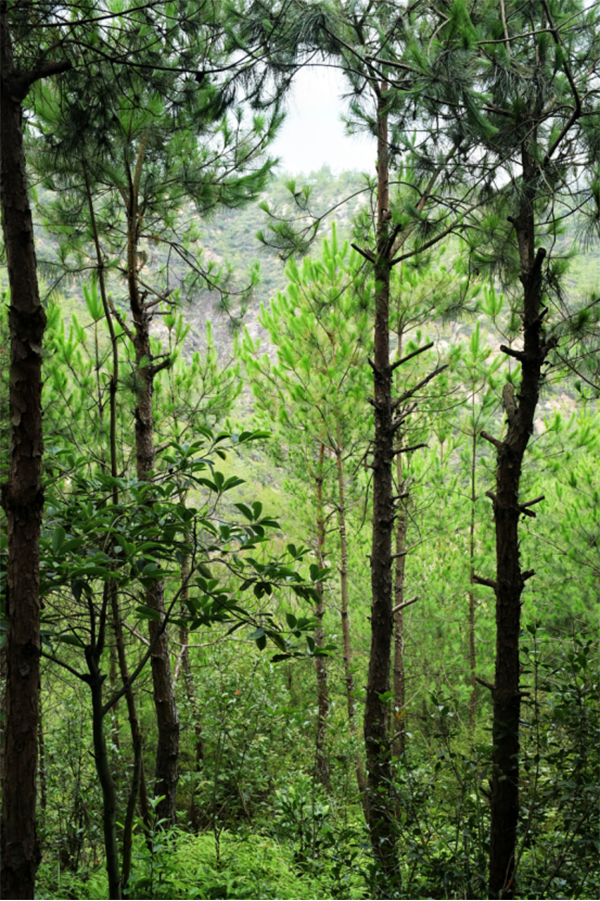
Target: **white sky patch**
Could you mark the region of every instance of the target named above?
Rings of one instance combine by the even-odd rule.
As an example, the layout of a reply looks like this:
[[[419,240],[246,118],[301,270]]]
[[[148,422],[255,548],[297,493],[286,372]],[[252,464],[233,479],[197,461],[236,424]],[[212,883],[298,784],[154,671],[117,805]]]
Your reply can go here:
[[[348,136],[341,118],[344,112],[344,104],[341,98],[345,87],[342,74],[336,69],[312,67],[306,67],[297,74],[287,100],[287,117],[276,140],[269,149],[270,155],[280,157],[280,170],[293,174],[308,174],[327,164],[335,174],[347,170],[372,171],[376,156],[376,143],[374,138],[365,134]]]

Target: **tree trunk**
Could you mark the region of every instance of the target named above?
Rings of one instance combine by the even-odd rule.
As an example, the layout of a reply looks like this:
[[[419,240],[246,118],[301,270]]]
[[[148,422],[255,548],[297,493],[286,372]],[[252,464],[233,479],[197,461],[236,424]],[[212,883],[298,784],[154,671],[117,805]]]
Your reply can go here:
[[[134,764],[124,826],[122,886],[126,886],[129,879],[133,838],[133,827],[136,802],[139,794],[142,819],[149,835],[152,824],[152,819],[145,778],[142,737],[133,689],[129,682],[129,674],[119,601],[117,581],[111,581],[108,586],[117,659],[122,683],[126,688],[125,694],[134,756]],[[119,379],[119,356],[118,341],[108,300],[104,275],[104,264],[85,158],[82,162],[92,229],[96,253],[98,278],[104,314],[110,334],[113,362],[113,367],[109,388],[110,432],[110,467],[113,480],[112,499],[115,509],[119,502],[119,492],[116,480],[118,476],[117,438],[117,394]]]
[[[41,697],[40,697],[38,725],[39,770],[40,802],[41,810],[46,811],[47,807],[47,776],[46,763],[45,746]]]
[[[179,718],[172,684],[168,636],[166,629],[158,638],[151,656],[154,701],[156,713],[158,735],[154,794],[164,796],[156,811],[158,817],[174,824],[176,817],[176,793],[178,777],[179,737]],[[136,431],[137,473],[140,480],[148,478],[154,464],[154,450],[152,430],[152,375],[147,373],[148,367],[138,367],[138,375],[140,382],[136,412]],[[145,595],[146,604],[159,612],[162,620],[165,614],[164,597],[164,582],[156,579]],[[154,641],[161,625],[159,621],[149,620],[149,641]],[[137,352],[138,366],[142,357],[149,355],[149,341],[146,354]]]
[[[491,796],[490,898],[515,898],[515,854],[519,801],[519,727],[521,694],[519,684],[519,643],[521,596],[525,580],[531,573],[522,573],[519,558],[518,520],[523,508],[519,508],[519,490],[523,459],[529,438],[533,431],[543,363],[552,343],[544,341],[540,307],[542,283],[542,267],[546,252],[542,247],[535,253],[534,193],[534,164],[527,151],[523,149],[523,200],[519,216],[512,220],[518,242],[523,293],[523,321],[524,349],[518,358],[522,368],[522,380],[517,402],[506,403],[508,419],[507,435],[502,442],[492,440],[497,449],[496,495],[493,502],[496,537],[496,624],[497,628],[495,682],[493,693],[493,766]]]
[[[181,666],[183,674],[185,689],[193,720],[195,737],[195,773],[201,773],[205,757],[205,748],[199,706],[195,688],[189,650],[189,634],[186,624],[182,622],[179,629],[179,636],[182,647],[181,654]],[[182,584],[181,597],[183,617],[188,615],[187,603],[189,595],[190,561],[190,555],[186,554],[183,561],[181,574]],[[190,819],[193,830],[197,832],[200,828],[200,809],[195,801],[196,782],[193,778],[190,782]]]
[[[116,644],[111,644],[110,649],[110,659],[109,680],[110,692],[113,693],[117,691],[119,686],[117,686],[118,678],[118,653]],[[111,738],[118,752],[120,749],[120,725],[118,713],[119,707],[118,701],[111,710]]]
[[[369,831],[374,858],[379,867],[378,889],[387,897],[399,888],[400,875],[397,857],[396,837],[393,819],[394,806],[391,782],[391,752],[387,725],[388,709],[387,698],[390,688],[390,655],[393,626],[392,603],[392,538],[394,514],[392,467],[394,456],[394,430],[389,338],[390,261],[388,234],[388,168],[387,115],[385,111],[385,86],[382,87],[378,100],[378,204],[377,249],[374,267],[375,275],[374,384],[375,436],[373,446],[373,519],[371,569],[372,600],[371,615],[371,640],[364,723],[369,795]]]
[[[181,662],[187,699],[190,705],[194,719],[194,728],[196,741],[195,754],[195,766],[196,772],[200,771],[205,757],[205,751],[200,714],[194,683],[188,644],[189,640],[189,634],[186,626],[183,622],[179,630],[180,641],[182,645]],[[190,556],[186,553],[182,567],[182,585],[181,598],[184,617],[189,614],[186,604],[189,596]]]
[[[404,612],[401,607],[394,612],[394,649],[393,672],[394,709],[392,747],[393,756],[399,760],[405,753],[406,731],[405,683],[404,660]],[[407,523],[406,510],[407,496],[403,475],[402,455],[398,454],[396,458],[396,479],[400,505],[397,512],[395,535],[396,541],[395,553],[396,557],[394,587],[394,607],[398,608],[403,603],[404,595]],[[398,341],[397,356],[401,360],[403,337],[402,327],[399,321],[398,328]]]
[[[327,743],[327,728],[329,709],[329,701],[326,664],[325,657],[315,656],[318,707],[316,741],[316,777],[326,790],[330,790],[330,779],[329,766],[326,747]],[[323,501],[323,481],[324,445],[320,445],[318,470],[315,477],[317,501],[317,556],[319,568],[324,568],[324,555],[325,531]],[[324,613],[324,588],[321,581],[317,586],[319,600],[315,606],[315,616],[317,620],[317,625],[315,629],[315,645],[317,649],[324,646],[324,634],[322,624]]]
[[[116,582],[111,582],[108,589],[111,597],[111,610],[121,681],[126,687],[125,695],[134,756],[134,764],[124,826],[123,843],[123,885],[126,886],[129,878],[131,858],[132,837],[136,802],[139,795],[141,815],[144,824],[149,833],[152,825],[152,816],[147,791],[143,755],[143,743],[133,688],[129,683],[129,673]]]
[[[471,471],[471,505],[469,547],[470,573],[470,589],[468,594],[469,608],[469,659],[471,692],[469,706],[469,728],[472,738],[475,724],[476,702],[477,697],[476,684],[475,619],[474,576],[475,522],[476,480],[476,458],[477,436],[475,428],[475,411],[473,406],[473,425]]]
[[[41,857],[36,830],[36,791],[40,673],[39,543],[43,495],[41,484],[42,438],[41,391],[42,344],[46,317],[39,298],[32,218],[27,191],[25,158],[23,144],[21,101],[26,94],[14,69],[6,3],[0,8],[1,126],[1,157],[0,191],[3,234],[6,251],[10,291],[9,325],[10,331],[10,407],[11,437],[8,481],[2,485],[2,504],[7,517],[8,550],[6,611],[7,625],[5,656],[7,681],[3,796],[0,857],[1,861],[0,878],[4,898],[33,898],[36,872]]]
[[[340,574],[341,600],[341,619],[343,642],[343,658],[349,726],[353,740],[358,744],[358,733],[356,717],[356,704],[354,684],[351,662],[352,654],[348,602],[348,551],[346,525],[345,483],[340,436],[340,431],[338,426],[336,453],[338,480],[338,518],[340,538],[341,557]],[[367,785],[360,750],[357,749],[355,761],[356,776],[363,806],[367,816]]]
[[[139,150],[136,168],[131,181],[128,209],[128,280],[130,304],[133,318],[136,362],[136,398],[135,421],[137,475],[140,480],[148,480],[154,466],[155,458],[153,427],[153,399],[154,377],[159,368],[153,365],[150,344],[150,326],[151,316],[139,293],[137,251],[139,221],[137,205],[137,198],[146,142],[142,140]],[[166,629],[158,638],[151,656],[151,664],[158,735],[154,793],[164,797],[156,809],[157,816],[172,824],[176,821],[176,793],[178,777],[179,739],[179,720],[172,682],[168,635]],[[145,599],[147,605],[158,611],[162,619],[165,613],[163,580],[157,579],[147,591]],[[162,624],[156,620],[149,620],[150,641],[154,641]],[[149,495],[146,502],[152,503]]]
[[[116,829],[116,795],[107,752],[104,730],[104,720],[102,698],[102,685],[105,678],[99,670],[96,648],[88,646],[85,651],[89,674],[87,680],[92,694],[94,758],[103,796],[103,825],[106,859],[106,866],[109,884],[109,899],[121,899],[122,895],[121,890]]]
[[[121,881],[123,898],[129,898],[128,885],[131,869],[133,845],[133,824],[138,791],[140,786],[143,763],[143,750],[141,741],[134,744],[134,764],[123,832],[122,868]],[[147,831],[146,842],[151,834]]]
[[[4,652],[4,648],[0,648],[0,793],[2,790],[2,786],[4,778],[4,762],[5,740],[6,706],[6,660]]]
[[[406,710],[405,687],[404,654],[404,612],[401,607],[394,612],[394,650],[393,673],[394,708],[392,749],[394,757],[400,759],[405,754],[406,738]],[[394,590],[394,607],[403,604],[404,594],[407,524],[406,510],[403,501],[397,513],[396,528],[396,556]],[[403,494],[402,460],[399,454],[396,461],[397,469],[397,480],[399,494]]]

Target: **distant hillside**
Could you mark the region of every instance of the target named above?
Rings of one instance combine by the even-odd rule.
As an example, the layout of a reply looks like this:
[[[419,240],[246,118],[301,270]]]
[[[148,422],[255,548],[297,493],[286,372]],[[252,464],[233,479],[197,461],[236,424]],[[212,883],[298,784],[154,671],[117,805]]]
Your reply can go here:
[[[256,237],[260,230],[267,232],[268,217],[256,202],[241,210],[220,210],[206,218],[200,218],[191,206],[182,212],[182,223],[194,225],[198,237],[191,247],[191,256],[202,268],[211,263],[230,266],[233,272],[231,286],[234,291],[248,285],[250,269],[258,263],[261,278],[254,292],[244,321],[254,334],[258,329],[257,316],[261,304],[286,286],[285,265],[274,251],[264,247]],[[83,310],[82,283],[89,279],[95,261],[91,258],[78,263],[72,256],[66,259],[72,274],[65,274],[57,237],[44,228],[39,208],[35,217],[36,250],[45,294],[60,297],[67,318],[73,310]],[[327,166],[298,182],[298,186],[307,185],[311,186],[310,208],[319,216],[336,207],[323,221],[321,235],[326,236],[329,222],[335,219],[343,233],[360,205],[369,199],[365,176],[357,172],[347,172],[335,177]],[[202,347],[206,319],[211,319],[216,345],[226,353],[231,346],[231,319],[218,311],[218,294],[197,286],[187,296],[182,308],[192,327],[189,343],[190,351]],[[158,290],[163,290],[167,276],[170,288],[181,286],[189,268],[171,249],[154,242],[140,242],[140,250],[145,256],[144,280]],[[261,200],[283,215],[289,215],[293,205],[288,187],[291,177],[285,173],[275,180]],[[127,309],[125,280],[113,272],[108,279],[108,287],[117,305]],[[43,203],[49,196],[41,190],[39,200]],[[351,195],[356,195],[347,203],[340,204]],[[235,312],[235,296],[231,305]]]
[[[258,263],[260,270],[260,281],[253,294],[244,322],[254,336],[260,333],[257,317],[260,305],[286,286],[285,265],[274,251],[264,247],[256,238],[258,231],[268,232],[268,217],[257,202],[243,209],[216,211],[211,217],[201,219],[191,207],[182,212],[182,221],[193,222],[198,236],[191,248],[191,255],[205,266],[210,262],[229,265],[233,271],[232,288],[238,289],[247,284],[249,269]],[[302,215],[294,206],[289,188],[293,181],[298,192],[307,184],[311,190],[309,205],[312,213],[321,216],[332,210],[322,223],[320,237],[327,236],[331,220],[337,221],[341,238],[349,234],[352,219],[361,205],[371,202],[366,176],[358,172],[345,172],[336,177],[327,166],[305,178],[284,174],[274,180],[262,200],[281,215]],[[184,315],[192,326],[188,347],[192,351],[203,347],[206,320],[210,318],[217,348],[226,356],[232,345],[231,319],[218,310],[218,294],[196,286],[183,304]],[[37,254],[48,292],[55,285],[67,316],[74,310],[83,310],[82,287],[87,272],[76,273],[72,278],[61,276],[57,238],[44,228],[38,215],[35,229]],[[145,279],[157,289],[163,290],[167,268],[170,287],[181,285],[188,269],[179,257],[160,244],[145,242],[139,248],[146,255]],[[600,245],[575,255],[570,262],[565,284],[571,300],[600,290]],[[557,245],[560,252],[568,255],[577,244],[577,222],[568,220],[567,232],[559,237]],[[109,281],[109,289],[118,305],[127,308],[126,289],[123,279],[114,273]],[[90,259],[85,267],[89,276],[94,261]],[[159,334],[162,328],[157,320],[156,330]],[[321,241],[319,237],[314,245],[317,250]]]

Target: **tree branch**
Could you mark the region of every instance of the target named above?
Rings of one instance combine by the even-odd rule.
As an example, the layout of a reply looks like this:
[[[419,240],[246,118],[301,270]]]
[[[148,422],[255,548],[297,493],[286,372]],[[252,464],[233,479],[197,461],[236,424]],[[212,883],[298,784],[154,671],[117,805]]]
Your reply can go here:
[[[400,366],[411,359],[420,354],[424,352],[434,346],[434,342],[432,341],[426,345],[416,350],[397,361],[392,364],[391,369],[392,372]]]
[[[483,438],[495,446],[497,450],[501,450],[503,446],[503,443],[492,436],[486,431],[482,430],[480,433],[481,437]]]
[[[134,338],[133,334],[126,324],[124,319],[114,305],[112,298],[109,297],[109,302],[111,311],[125,335],[129,338],[132,343],[134,343]]]
[[[363,249],[354,243],[350,246],[355,250],[362,256],[370,262],[373,263],[375,262],[375,256],[371,251],[367,249]]]
[[[401,603],[397,605],[392,608],[392,612],[393,614],[411,605],[421,598],[417,595],[408,600]]]
[[[495,580],[479,576],[474,573],[473,578],[474,582],[480,585],[492,588],[495,591],[497,588],[497,583]]]
[[[525,362],[527,358],[526,354],[522,351],[516,350],[507,346],[502,344],[499,349],[507,355],[516,359],[521,363]]]
[[[414,395],[418,391],[444,370],[448,368],[448,364],[444,364],[438,367],[411,389],[403,394],[393,403],[393,407],[396,408]]]
[[[395,455],[398,454],[411,452],[423,448],[427,448],[429,445],[426,443],[419,443],[414,445],[395,448],[393,451]]]
[[[71,61],[62,61],[58,62],[48,61],[35,66],[32,70],[16,70],[8,80],[8,87],[9,93],[12,99],[19,102],[24,100],[32,84],[41,79],[65,72],[73,68]]]

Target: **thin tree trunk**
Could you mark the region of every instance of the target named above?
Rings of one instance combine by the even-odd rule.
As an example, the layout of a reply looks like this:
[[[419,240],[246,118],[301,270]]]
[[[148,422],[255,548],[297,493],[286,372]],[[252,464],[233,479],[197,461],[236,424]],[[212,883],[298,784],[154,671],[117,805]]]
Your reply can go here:
[[[195,689],[188,645],[189,641],[189,634],[186,626],[183,622],[180,627],[179,635],[182,648],[181,664],[183,673],[186,695],[193,714],[196,743],[195,752],[195,766],[196,772],[200,772],[205,756],[205,749],[202,726],[200,720],[200,713]],[[182,585],[181,598],[184,615],[189,614],[186,604],[189,596],[190,556],[186,553],[182,567]]]
[[[87,646],[86,652],[89,674],[87,680],[92,694],[94,758],[103,796],[103,826],[110,899],[122,899],[116,829],[116,796],[114,783],[110,768],[105,739],[102,697],[102,685],[105,677],[100,672],[98,662],[98,650],[92,646]]]
[[[47,778],[45,748],[42,705],[40,696],[38,727],[39,768],[40,796],[40,807],[44,812],[47,808]]]
[[[180,640],[184,646],[182,654],[182,666],[186,695],[192,709],[194,720],[195,744],[195,767],[196,773],[200,771],[205,758],[205,747],[198,703],[193,678],[188,646],[189,636],[186,626],[180,626]]]
[[[341,598],[341,619],[343,643],[343,658],[349,726],[352,737],[357,744],[359,739],[356,716],[356,704],[353,673],[351,664],[352,654],[349,615],[348,592],[348,550],[346,526],[346,516],[345,483],[339,425],[338,425],[336,453],[338,480],[338,515],[341,555],[340,576]],[[364,808],[367,815],[367,784],[360,750],[356,751],[355,766],[357,782]]]
[[[158,738],[156,755],[155,794],[164,797],[155,810],[158,817],[174,824],[176,817],[176,793],[178,777],[179,737],[179,720],[172,682],[168,636],[166,629],[158,638],[151,656],[151,663],[153,682],[153,694],[157,720]],[[148,478],[154,464],[154,450],[152,430],[152,377],[139,366],[138,373],[140,382],[136,412],[136,429],[137,473],[140,480]],[[165,614],[163,580],[156,579],[147,591],[145,598],[146,604],[159,612],[162,620]],[[149,620],[149,639],[154,642],[161,626],[159,621]],[[138,366],[143,356],[149,355],[149,341],[145,353],[137,352]],[[136,337],[140,337],[141,328]]]
[[[394,651],[393,674],[394,706],[393,736],[392,747],[394,757],[400,759],[404,755],[406,747],[406,710],[405,687],[404,652],[405,641],[404,634],[403,610],[401,607],[394,612]],[[403,500],[397,513],[396,526],[396,539],[395,552],[396,556],[394,588],[394,604],[396,608],[403,603],[404,597],[407,521],[405,504]],[[404,486],[401,455],[398,455],[396,461],[398,490],[400,494],[405,494]]]
[[[404,482],[402,457],[399,453],[396,458],[396,479],[400,505],[397,512],[395,535],[396,542],[395,553],[394,607],[396,608],[394,615],[394,650],[393,673],[394,710],[392,749],[393,756],[399,759],[405,754],[406,729],[405,681],[404,662],[404,612],[401,606],[404,599],[405,566],[407,525],[406,508],[407,498],[403,496],[407,494]],[[397,351],[398,359],[402,358],[402,348],[403,340],[402,327],[399,320],[398,329],[398,346]]]
[[[110,659],[109,682],[111,693],[117,691],[118,651],[115,643],[110,645]],[[117,702],[111,711],[111,727],[112,739],[118,751],[120,748],[120,726],[118,712],[119,704]]]
[[[316,741],[316,777],[328,792],[330,789],[330,777],[327,750],[327,729],[329,709],[329,701],[326,662],[325,657],[316,655],[315,660],[318,707]],[[323,484],[324,444],[320,445],[318,469],[315,478],[317,502],[317,556],[319,568],[324,568],[324,555],[325,533],[323,498]],[[315,644],[318,649],[324,646],[324,634],[322,624],[324,613],[324,587],[321,581],[317,586],[319,600],[315,606],[315,615],[317,622],[315,630]]]
[[[145,137],[140,144],[135,171],[130,181],[128,211],[128,257],[127,261],[129,296],[134,328],[134,343],[137,369],[136,374],[136,398],[135,421],[137,475],[140,480],[148,480],[154,467],[155,457],[153,426],[153,400],[154,378],[160,367],[153,365],[150,344],[150,326],[151,316],[139,293],[137,253],[139,222],[137,200],[145,149]],[[159,636],[151,656],[151,664],[158,736],[156,756],[155,794],[163,797],[156,810],[157,817],[173,824],[176,819],[176,793],[178,777],[179,739],[180,726],[171,675],[168,633],[165,629]],[[146,604],[156,610],[162,619],[165,615],[163,579],[156,579],[146,593]],[[159,621],[149,620],[150,641],[155,641],[161,626]],[[146,502],[152,502],[149,495]]]
[[[15,72],[6,3],[0,5],[0,119],[0,189],[2,224],[10,288],[9,326],[11,343],[9,404],[11,429],[9,480],[2,485],[2,504],[7,517],[8,550],[6,615],[7,625],[5,656],[7,677],[5,742],[0,859],[0,877],[4,898],[33,898],[40,852],[36,830],[36,791],[40,673],[39,537],[44,496],[41,485],[42,437],[41,394],[42,342],[47,319],[39,299],[33,225],[27,190],[21,103],[28,90],[24,72]]]
[[[391,753],[387,723],[388,714],[386,696],[390,688],[390,655],[393,626],[392,603],[392,539],[394,512],[392,467],[394,456],[394,428],[389,339],[390,262],[388,234],[388,208],[389,204],[387,122],[384,84],[378,98],[378,151],[377,155],[378,191],[377,253],[374,266],[375,278],[374,383],[375,436],[373,446],[373,522],[371,568],[372,601],[371,614],[371,642],[364,723],[369,795],[369,832],[374,857],[380,868],[379,891],[384,893],[399,889],[400,875],[397,856],[397,843],[393,819],[394,807],[391,780]]]
[[[129,794],[123,833],[122,861],[121,882],[123,898],[128,899],[129,895],[127,887],[131,871],[131,865],[133,846],[133,825],[135,810],[143,763],[143,751],[141,741],[134,746],[134,762],[131,785]]]
[[[205,748],[198,701],[195,689],[188,645],[189,635],[187,627],[182,624],[179,631],[179,638],[182,645],[181,660],[185,689],[194,724],[195,742],[195,773],[201,773],[205,757]],[[193,830],[197,832],[200,828],[200,809],[196,802],[196,782],[192,779],[190,783],[190,822]],[[187,595],[187,590],[181,593]],[[185,614],[189,612],[186,607]]]
[[[4,778],[5,733],[6,713],[6,659],[3,647],[0,651],[0,791],[2,791],[2,786]]]
[[[501,442],[484,434],[497,448],[496,494],[493,503],[496,537],[496,624],[497,628],[495,682],[493,693],[493,767],[491,793],[490,898],[515,898],[515,853],[519,803],[519,728],[521,695],[519,681],[519,643],[521,596],[525,580],[532,573],[523,573],[520,566],[518,524],[523,508],[519,506],[519,492],[523,458],[534,424],[543,364],[552,343],[544,340],[542,322],[545,311],[540,310],[542,287],[542,267],[546,252],[542,247],[535,252],[535,226],[533,202],[536,173],[534,163],[527,150],[523,149],[523,199],[519,216],[512,221],[516,232],[520,258],[520,278],[523,285],[523,322],[524,348],[518,358],[522,369],[522,380],[516,404],[507,385],[508,399],[505,403],[508,419],[507,435]]]
[[[123,837],[123,860],[122,883],[126,888],[130,873],[133,829],[136,802],[139,795],[140,809],[143,822],[149,835],[152,825],[152,816],[148,797],[143,756],[143,743],[133,688],[129,683],[129,673],[116,583],[110,582],[109,587],[111,599],[111,611],[117,651],[121,681],[126,688],[125,696],[134,755],[134,764],[125,818]]]
[[[122,885],[126,887],[130,872],[134,816],[136,801],[139,794],[142,819],[149,835],[152,819],[145,778],[143,754],[143,743],[133,688],[129,683],[129,674],[120,609],[117,583],[111,580],[108,587],[111,605],[111,611],[116,650],[121,680],[126,689],[125,695],[134,755],[134,764],[124,826]],[[97,267],[102,305],[110,336],[113,361],[113,367],[109,388],[109,400],[110,422],[109,431],[111,475],[113,479],[112,500],[116,508],[119,502],[119,492],[116,481],[118,474],[117,439],[117,407],[116,400],[119,377],[119,364],[118,341],[108,300],[104,275],[104,265],[91,190],[85,160],[82,160],[83,169],[97,260]]]
[[[476,478],[476,458],[477,436],[475,428],[474,408],[473,411],[473,425],[471,471],[471,504],[469,549],[470,571],[470,589],[468,594],[469,606],[469,657],[471,692],[469,706],[469,730],[472,737],[474,732],[477,694],[476,685],[475,618],[474,572],[475,526]]]

